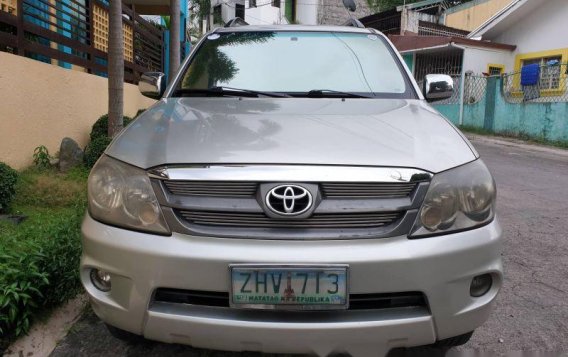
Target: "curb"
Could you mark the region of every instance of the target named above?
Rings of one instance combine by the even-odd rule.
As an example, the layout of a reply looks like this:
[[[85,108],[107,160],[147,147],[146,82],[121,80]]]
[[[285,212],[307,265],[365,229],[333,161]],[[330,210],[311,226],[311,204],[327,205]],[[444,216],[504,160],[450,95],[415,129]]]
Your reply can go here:
[[[465,132],[464,131],[464,135],[473,143],[478,142],[498,146],[504,146],[526,150],[534,152],[552,154],[568,158],[568,149],[553,147],[540,144],[527,142],[519,139],[502,137],[492,136],[484,136],[477,134],[473,134]]]
[[[55,348],[60,340],[66,336],[69,330],[82,314],[87,304],[88,300],[86,295],[83,293],[68,301],[66,304],[53,310],[49,317],[46,321],[40,321],[33,324],[28,334],[19,338],[6,349],[4,356],[9,357],[29,356],[40,357],[49,356]]]

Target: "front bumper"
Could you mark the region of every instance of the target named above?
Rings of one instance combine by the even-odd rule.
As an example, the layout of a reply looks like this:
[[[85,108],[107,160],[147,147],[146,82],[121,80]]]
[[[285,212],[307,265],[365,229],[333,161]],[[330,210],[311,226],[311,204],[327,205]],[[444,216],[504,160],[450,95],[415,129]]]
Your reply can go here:
[[[405,236],[379,239],[319,241],[290,241],[200,237],[177,234],[167,237],[135,232],[113,227],[97,222],[87,215],[83,223],[83,254],[81,264],[81,278],[96,314],[107,323],[150,339],[173,343],[182,343],[200,347],[227,350],[297,353],[314,353],[323,357],[332,352],[347,352],[353,355],[380,355],[394,347],[407,347],[427,344],[472,331],[487,319],[502,282],[501,247],[501,230],[497,220],[479,229],[424,239],[408,240]],[[230,286],[228,268],[231,263],[302,264],[348,264],[350,268],[350,293],[361,294],[418,291],[424,293],[428,301],[428,310],[419,308],[332,312],[312,316],[310,312],[300,313],[296,319],[284,319],[277,313],[261,313],[229,309],[166,303],[151,303],[156,288],[167,288],[227,292]],[[478,298],[471,297],[469,291],[472,277],[486,273],[493,274],[493,285],[488,293]],[[112,279],[112,289],[108,294],[95,289],[88,277],[91,267],[110,272]]]

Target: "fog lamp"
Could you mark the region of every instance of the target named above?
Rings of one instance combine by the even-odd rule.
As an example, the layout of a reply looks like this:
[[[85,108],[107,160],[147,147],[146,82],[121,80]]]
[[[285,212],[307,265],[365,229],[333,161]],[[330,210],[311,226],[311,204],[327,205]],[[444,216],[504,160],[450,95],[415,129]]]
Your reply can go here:
[[[473,297],[480,297],[486,294],[490,289],[492,285],[492,278],[491,274],[484,274],[474,277],[472,280],[470,288],[470,295]]]
[[[111,289],[111,277],[109,273],[107,272],[96,269],[91,269],[90,273],[90,277],[91,281],[96,288],[101,291],[106,292],[110,291]]]

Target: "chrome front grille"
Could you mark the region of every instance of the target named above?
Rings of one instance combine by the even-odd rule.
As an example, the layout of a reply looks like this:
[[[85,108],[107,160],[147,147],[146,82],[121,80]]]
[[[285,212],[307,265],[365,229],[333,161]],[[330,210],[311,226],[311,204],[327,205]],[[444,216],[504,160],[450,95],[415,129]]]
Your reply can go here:
[[[385,198],[408,197],[417,185],[417,182],[405,183],[364,183],[342,182],[325,182],[321,184],[322,194],[327,198]]]
[[[429,185],[432,174],[415,169],[375,167],[313,166],[305,165],[249,165],[233,166],[211,165],[212,166],[167,167],[150,170],[151,181],[168,224],[173,232],[207,237],[304,240],[309,239],[353,239],[393,237],[409,234]],[[276,187],[298,185],[307,190],[313,199],[309,210],[297,213],[281,212],[266,200]],[[279,202],[286,211],[302,202]],[[286,192],[279,193],[278,199],[283,200]],[[296,190],[286,193],[297,195]]]
[[[388,198],[405,197],[409,196],[416,186],[416,182],[408,183],[368,183],[346,182],[325,182],[320,185],[324,197],[331,198]],[[185,196],[231,197],[249,197],[254,196],[260,183],[254,182],[224,181],[192,181],[170,180],[163,183],[171,194]]]
[[[221,226],[237,228],[293,228],[298,229],[310,228],[323,229],[376,228],[391,224],[402,217],[403,212],[384,212],[360,213],[315,214],[306,219],[275,219],[267,217],[264,213],[260,212],[256,213],[232,212],[214,212],[187,210],[177,210],[178,215],[191,224],[210,226]]]
[[[220,197],[252,197],[256,192],[258,185],[256,182],[245,182],[223,181],[195,181],[169,180],[164,182],[165,186],[171,194],[183,196],[197,196]]]

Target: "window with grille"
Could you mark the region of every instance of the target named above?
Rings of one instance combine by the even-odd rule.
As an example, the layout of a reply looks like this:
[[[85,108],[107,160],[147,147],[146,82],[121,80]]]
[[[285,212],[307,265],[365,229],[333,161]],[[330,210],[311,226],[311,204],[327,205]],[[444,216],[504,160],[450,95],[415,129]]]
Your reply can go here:
[[[498,76],[502,74],[503,72],[503,68],[501,67],[493,66],[489,66],[488,68],[488,72],[490,76]]]
[[[539,64],[541,67],[539,85],[539,89],[557,89],[560,87],[561,69],[560,65],[562,58],[561,56],[554,56],[550,57],[534,58],[523,60],[522,65],[524,66],[532,64]]]

